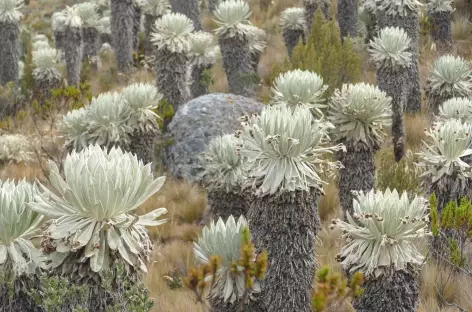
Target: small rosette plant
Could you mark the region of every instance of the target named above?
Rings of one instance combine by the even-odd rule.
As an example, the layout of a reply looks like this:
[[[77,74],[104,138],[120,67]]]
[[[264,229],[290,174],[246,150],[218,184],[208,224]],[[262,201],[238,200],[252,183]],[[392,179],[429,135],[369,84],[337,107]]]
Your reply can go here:
[[[370,7],[374,7],[377,11],[385,11],[386,16],[387,15],[404,17],[408,15],[410,11],[419,13],[424,5],[420,1],[416,0],[374,0],[375,6],[371,3]]]
[[[469,123],[464,123],[459,120],[451,119],[443,122],[439,122],[433,125],[431,129],[427,132],[427,139],[423,141],[422,151],[418,153],[419,159],[418,165],[426,170],[422,175],[423,177],[427,176],[431,178],[432,183],[439,181],[444,176],[450,176],[457,173],[457,178],[463,180],[472,177],[471,167],[461,158],[472,154],[471,144],[472,142],[470,133],[471,127]]]
[[[294,8],[288,8],[284,10],[281,14],[280,21],[281,27],[285,30],[305,30],[307,26],[305,15],[305,11],[304,8],[292,7]]]
[[[344,84],[341,89],[337,89],[330,100],[328,115],[328,119],[334,124],[333,137],[337,140],[354,144],[361,142],[370,147],[378,147],[383,141],[386,136],[384,128],[390,126],[392,121],[391,98],[377,87],[373,85],[362,83],[356,84]]]
[[[144,14],[148,14],[152,16],[161,16],[166,14],[169,13],[171,6],[169,2],[169,0],[148,0],[143,4],[142,9]]]
[[[190,48],[189,55],[192,59],[193,65],[198,66],[207,66],[215,64],[220,53],[219,46],[215,42],[214,36],[210,33],[202,31],[191,33],[189,38],[190,44]]]
[[[51,268],[59,267],[70,253],[75,253],[87,260],[93,272],[99,272],[112,267],[114,259],[120,258],[136,270],[147,271],[146,264],[149,260],[153,244],[147,234],[145,226],[157,226],[167,221],[156,219],[168,211],[164,208],[160,208],[141,216],[134,214],[135,210],[162,187],[165,177],[154,178],[149,164],[145,165],[130,153],[124,153],[121,149],[113,148],[109,152],[95,145],[87,148],[79,153],[73,152],[64,160],[64,179],[55,163],[49,162],[51,190],[41,185],[42,192],[35,196],[36,202],[30,204],[31,209],[54,220],[45,233],[42,248],[51,252],[49,256]]]
[[[455,119],[460,120],[463,122],[472,122],[472,102],[470,99],[463,97],[456,97],[458,98],[453,98],[444,102],[439,108],[438,120],[442,120],[443,121],[451,119]]]
[[[20,11],[21,7],[25,4],[23,0],[3,0],[1,1],[0,2],[0,22],[3,23],[18,23],[20,19],[21,19],[23,15]]]
[[[233,270],[234,263],[241,259],[241,249],[243,242],[243,231],[248,225],[246,219],[241,215],[237,221],[231,215],[225,223],[221,218],[215,223],[214,221],[208,226],[203,229],[202,234],[194,245],[194,250],[197,261],[203,264],[209,264],[212,256],[221,257],[221,266],[217,273],[215,285],[210,292],[210,297],[216,299],[223,299],[223,301],[233,303],[243,298],[246,290],[246,285],[245,276],[240,267],[236,265],[237,271]],[[249,292],[249,299],[254,294],[260,292],[260,285],[256,280]],[[208,279],[213,278],[209,275]]]
[[[0,137],[0,163],[27,163],[31,162],[35,160],[33,147],[31,143],[31,140],[23,135],[17,134],[6,134],[1,136]]]
[[[43,217],[38,213],[29,209],[26,205],[34,201],[34,197],[38,190],[36,186],[23,180],[17,183],[8,180],[3,182],[0,181],[0,269],[4,268],[8,270],[13,270],[14,275],[30,274],[34,273],[35,269],[41,265],[41,255],[30,240],[40,229],[40,224]]]
[[[245,26],[250,24],[249,19],[252,13],[249,6],[247,2],[240,0],[228,0],[220,3],[217,7],[214,12],[215,17],[215,21],[218,27],[215,29],[215,33],[219,36],[225,36],[230,38],[236,36],[247,35],[250,30]]]
[[[244,170],[248,173],[249,181],[256,190],[256,195],[263,196],[298,191],[309,191],[313,188],[321,191],[324,182],[320,176],[320,172],[328,173],[341,166],[339,162],[332,162],[326,159],[325,156],[341,150],[345,150],[344,145],[329,146],[330,139],[327,132],[334,127],[331,123],[314,119],[308,107],[299,106],[293,109],[286,106],[271,106],[263,109],[260,116],[255,116],[243,120],[242,146],[241,153],[244,160]]]
[[[60,51],[49,47],[47,47],[33,52],[33,65],[34,63],[33,77],[37,80],[58,80],[62,79],[62,73],[64,69],[64,64],[62,61]]]
[[[276,105],[287,105],[293,109],[299,105],[309,107],[313,113],[319,117],[323,116],[322,109],[328,107],[324,104],[325,100],[323,96],[328,87],[323,84],[323,79],[316,73],[308,71],[303,71],[299,69],[280,74],[275,80],[272,90],[272,103]]]
[[[379,35],[370,41],[370,46],[369,50],[372,60],[378,68],[385,68],[408,67],[411,62],[412,54],[408,51],[411,41],[406,32],[402,28],[394,27],[387,27],[380,30]]]
[[[430,75],[426,83],[426,89],[429,94],[436,95],[443,97],[467,97],[471,94],[472,88],[472,80],[470,63],[459,56],[446,55],[437,59],[434,63],[430,71]]]
[[[188,53],[190,49],[189,35],[194,31],[193,22],[185,15],[178,13],[170,13],[164,15],[155,22],[153,33],[151,35],[151,41],[158,51],[164,50],[173,53]]]
[[[429,221],[427,200],[416,196],[410,200],[406,191],[400,195],[396,190],[391,191],[388,189],[384,192],[372,190],[364,194],[362,191],[356,194],[357,198],[353,199],[353,215],[347,213],[347,222],[337,219],[332,222],[331,228],[337,228],[341,229],[346,242],[337,258],[345,270],[352,273],[360,271],[368,277],[378,277],[392,269],[396,271],[406,270],[408,265],[422,265],[424,257],[417,248],[417,243],[422,239],[430,235],[428,228]]]

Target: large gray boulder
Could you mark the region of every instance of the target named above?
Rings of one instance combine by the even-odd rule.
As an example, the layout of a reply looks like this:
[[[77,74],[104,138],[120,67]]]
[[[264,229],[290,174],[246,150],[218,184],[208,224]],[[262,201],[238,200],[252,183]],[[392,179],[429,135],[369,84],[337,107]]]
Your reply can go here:
[[[174,176],[196,182],[200,181],[199,174],[202,170],[199,157],[211,139],[219,135],[233,133],[242,126],[239,118],[244,115],[250,115],[256,113],[260,113],[264,105],[252,99],[237,95],[221,93],[214,93],[201,96],[190,101],[179,108],[168,127],[168,131],[173,144],[166,148],[164,157],[164,161],[167,168]]]

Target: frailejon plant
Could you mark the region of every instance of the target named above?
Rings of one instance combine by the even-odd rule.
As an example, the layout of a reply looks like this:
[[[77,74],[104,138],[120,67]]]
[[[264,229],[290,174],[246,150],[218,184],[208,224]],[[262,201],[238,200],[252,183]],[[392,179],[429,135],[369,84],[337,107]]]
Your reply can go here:
[[[250,57],[251,61],[251,65],[255,73],[257,73],[258,67],[261,57],[265,50],[267,45],[266,35],[265,31],[255,26],[251,25],[244,25],[247,30],[249,49]]]
[[[40,40],[41,41],[35,41],[32,43],[33,51],[41,50],[42,49],[51,48],[51,47],[48,41],[44,41]]]
[[[145,52],[146,56],[152,55],[153,48],[151,41],[151,35],[155,22],[164,15],[170,12],[170,7],[169,0],[148,0],[144,5],[142,9],[144,16],[145,41]]]
[[[370,43],[370,51],[371,58],[377,69],[377,83],[379,88],[392,98],[392,111],[393,115],[392,130],[395,160],[399,162],[405,153],[404,106],[406,106],[410,87],[410,83],[408,69],[411,65],[412,55],[409,51],[410,40],[407,34],[403,29],[396,27],[388,27],[381,29],[378,35]]]
[[[329,103],[328,118],[334,125],[332,138],[345,145],[347,152],[340,152],[336,155],[343,166],[339,173],[339,194],[341,206],[346,216],[346,212],[352,213],[352,204],[353,196],[352,192],[361,190],[367,192],[375,187],[375,154],[379,149],[387,135],[383,128],[390,126],[392,121],[391,98],[377,87],[369,84],[360,83],[344,85],[340,90],[336,90]]]
[[[112,41],[112,45],[114,49],[118,67],[120,71],[125,72],[129,71],[133,63],[133,30],[135,13],[133,4],[133,0],[111,0],[111,21]]]
[[[429,76],[426,83],[425,89],[429,102],[430,113],[437,114],[439,107],[445,101],[454,97],[469,97],[472,91],[472,73],[470,63],[466,60],[459,56],[445,55],[437,59],[431,67]]]
[[[471,143],[472,141],[470,133],[471,128],[470,124],[458,120],[452,119],[441,122],[435,123],[427,133],[427,138],[423,143],[422,150],[418,153],[419,159],[418,165],[426,170],[422,175],[424,191],[429,195],[435,193],[438,200],[438,211],[441,212],[447,203],[454,200],[458,201],[464,196],[469,195],[470,183],[470,179],[472,176],[471,166],[465,161],[465,157],[472,155]]]
[[[202,29],[200,14],[200,0],[171,0],[172,11],[178,13],[185,15],[192,21],[194,26],[197,31],[201,31]]]
[[[428,209],[427,201],[421,197],[415,197],[410,200],[406,191],[400,195],[396,190],[388,190],[384,192],[372,190],[366,193],[360,191],[353,203],[354,208],[352,213],[348,213],[346,222],[337,219],[333,221],[331,228],[337,228],[341,229],[346,242],[337,258],[341,263],[344,270],[349,274],[353,274],[359,271],[363,273],[365,278],[363,295],[354,301],[354,308],[359,312],[381,311],[412,312],[417,310],[420,287],[418,279],[424,257],[417,248],[417,244],[424,238],[430,236]]]
[[[309,108],[316,117],[323,117],[323,109],[327,107],[324,96],[328,86],[323,84],[323,79],[318,74],[308,71],[304,71],[297,69],[279,75],[275,80],[272,90],[272,96],[271,103],[275,105],[286,105],[293,109],[294,109],[298,106],[305,106]]]
[[[228,80],[230,91],[234,94],[250,97],[255,95],[255,73],[251,64],[251,57],[249,43],[249,30],[247,27],[251,13],[248,3],[241,0],[229,0],[220,3],[214,12],[215,17],[215,21],[218,26],[215,30],[219,43],[223,60],[223,64]]]
[[[431,20],[432,27],[431,28],[431,35],[434,41],[439,52],[449,52],[452,48],[452,13],[454,10],[452,6],[452,0],[429,0],[427,3],[428,14]]]
[[[102,44],[106,43],[111,44],[112,41],[111,36],[111,16],[107,15],[111,12],[109,11],[105,11],[103,16],[99,19],[97,27],[97,29],[100,35],[100,43]]]
[[[9,180],[0,183],[0,298],[0,310],[7,312],[15,312],[13,311],[25,312],[30,311],[37,312],[41,311],[34,303],[34,301],[28,296],[28,292],[33,288],[37,287],[37,280],[35,276],[41,264],[42,259],[39,250],[36,249],[30,239],[40,231],[40,224],[43,217],[39,214],[31,210],[27,206],[28,203],[33,201],[34,197],[37,192],[37,187],[23,180],[17,183]]]
[[[339,167],[339,163],[327,160],[325,156],[344,149],[343,145],[328,146],[329,138],[327,133],[333,126],[328,122],[314,119],[308,107],[299,106],[294,109],[287,106],[270,106],[263,109],[260,116],[247,117],[243,118],[243,126],[241,154],[245,160],[244,168],[247,173],[247,183],[253,190],[248,217],[255,244],[258,250],[267,249],[270,261],[266,277],[261,284],[261,296],[259,300],[262,310],[270,312],[311,311],[311,291],[316,266],[315,251],[315,239],[320,226],[319,215],[317,207],[325,183],[320,175],[322,171],[327,174],[333,169]]]
[[[372,40],[377,32],[376,27],[377,27],[376,14],[376,5],[375,0],[364,0],[364,3],[358,7],[358,22],[362,28],[364,26],[363,32],[361,28],[360,33],[365,32],[365,42],[367,43]]]
[[[23,135],[17,134],[6,134],[1,136],[0,137],[0,164],[15,163],[29,163],[34,161],[34,152],[31,143],[29,139]]]
[[[330,1],[324,0],[303,0],[303,5],[305,9],[305,18],[307,25],[307,31],[311,31],[314,20],[315,15],[318,9],[323,13],[325,19],[326,18],[327,20],[329,11]]]
[[[44,98],[49,98],[51,94],[51,90],[61,88],[63,84],[63,77],[64,65],[59,51],[53,48],[44,48],[44,49],[33,51],[33,61],[34,69],[32,74],[35,81],[35,85]]]
[[[469,98],[463,97],[455,97],[444,102],[439,108],[439,112],[437,118],[439,120],[445,121],[451,119],[456,119],[465,122],[472,123],[472,102]]]
[[[285,9],[281,14],[280,21],[281,26],[283,30],[283,34],[285,45],[287,49],[288,55],[290,57],[292,56],[293,50],[297,44],[301,41],[305,44],[305,34],[307,30],[307,23],[305,17],[305,12],[304,8],[293,7]]]
[[[421,97],[418,58],[419,58],[419,32],[420,28],[419,23],[419,14],[423,5],[417,0],[406,0],[402,1],[390,0],[375,0],[376,15],[377,23],[380,30],[386,27],[395,27],[402,28],[406,33],[410,41],[410,49],[407,51],[411,52],[411,64],[408,68],[410,88],[405,110],[410,113],[417,113],[421,111]]]
[[[65,19],[66,19],[65,15],[63,11],[59,11],[52,14],[51,20],[52,28],[54,39],[55,47],[59,50],[63,50],[64,48],[65,23]]]
[[[214,36],[210,33],[201,31],[192,33],[189,38],[190,42],[190,50],[189,54],[192,68],[192,82],[191,89],[192,97],[195,98],[208,93],[209,84],[205,80],[204,74],[209,71],[216,62],[219,55],[219,48],[215,41]]]
[[[88,131],[88,113],[87,109],[82,107],[78,109],[70,111],[64,116],[62,121],[60,125],[60,131],[64,134],[66,138],[65,147],[69,152],[74,151],[79,151],[86,148],[89,142]]]
[[[209,299],[212,306],[212,311],[225,312],[238,311],[240,306],[244,307],[248,304],[250,300],[255,300],[255,295],[260,292],[260,285],[258,280],[248,281],[242,267],[239,264],[242,254],[242,249],[244,242],[244,231],[248,226],[246,219],[241,215],[237,220],[231,214],[226,222],[220,218],[203,229],[202,234],[194,244],[195,259],[202,264],[209,264],[212,257],[219,257],[221,261],[220,265],[215,277],[215,282],[209,293]],[[251,287],[246,287],[248,282],[252,283]],[[252,262],[257,259],[247,259]]]
[[[240,154],[241,140],[233,134],[228,134],[216,137],[211,140],[202,154],[201,157],[204,170],[201,174],[203,183],[208,192],[208,205],[212,216],[214,220],[221,218],[226,221],[230,215],[237,217],[247,214],[249,205],[242,193],[242,188],[245,176],[242,164],[242,158]]]
[[[69,85],[77,87],[80,83],[81,65],[82,65],[84,40],[83,39],[83,22],[76,7],[67,7],[63,12],[64,34],[62,47],[66,63],[67,75],[67,80]]]
[[[127,273],[132,279],[137,280],[142,272],[147,272],[146,263],[149,261],[153,245],[146,231],[146,226],[157,226],[166,222],[166,220],[156,220],[168,211],[163,207],[140,216],[133,213],[137,208],[162,187],[165,177],[154,178],[149,164],[145,165],[130,153],[124,153],[121,149],[113,148],[109,151],[94,145],[78,153],[74,152],[66,157],[64,164],[64,179],[59,172],[59,169],[55,163],[49,162],[51,190],[41,185],[41,192],[29,206],[32,210],[45,215],[54,220],[44,234],[41,244],[42,249],[48,256],[50,269],[55,275],[66,276],[75,284],[83,284],[88,286],[91,293],[88,306],[89,311],[104,311],[109,303],[102,285],[100,273],[106,270],[115,270],[117,262],[122,260],[125,264]],[[117,284],[111,284],[115,293],[123,291]]]
[[[175,111],[188,100],[190,96],[189,79],[189,62],[190,42],[189,38],[194,29],[192,21],[184,15],[179,13],[170,13],[163,16],[156,21],[154,31],[152,34],[151,42],[153,43],[156,55],[156,72],[157,74],[156,85],[168,103],[172,105]]]
[[[100,45],[100,33],[98,28],[100,21],[100,17],[98,13],[98,7],[95,3],[89,2],[85,2],[74,5],[78,14],[83,22],[83,28],[82,26],[84,46],[83,58],[88,59],[97,56]]]
[[[352,38],[356,38],[358,34],[357,22],[358,20],[358,5],[357,0],[338,0],[338,17],[341,37],[343,38],[348,36]]]
[[[0,85],[4,85],[10,81],[17,82],[19,78],[19,70],[18,66],[20,58],[20,19],[22,18],[23,14],[19,11],[23,4],[23,0],[4,0],[0,2],[0,81]]]

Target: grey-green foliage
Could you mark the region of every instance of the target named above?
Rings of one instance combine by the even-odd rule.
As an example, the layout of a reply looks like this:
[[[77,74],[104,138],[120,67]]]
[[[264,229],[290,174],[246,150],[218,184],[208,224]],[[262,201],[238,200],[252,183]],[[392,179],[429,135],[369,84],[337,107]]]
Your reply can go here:
[[[100,16],[98,13],[98,5],[94,3],[90,2],[83,2],[75,5],[78,14],[83,22],[83,36],[84,46],[83,57],[84,59],[89,58],[96,56],[100,47],[100,35],[99,30],[100,20]]]
[[[34,69],[32,75],[35,80],[36,86],[43,94],[49,94],[51,89],[57,89],[62,85],[63,79],[64,64],[59,51],[53,48],[44,48],[39,50],[33,51],[33,59]]]
[[[285,43],[289,57],[291,57],[293,50],[300,40],[305,43],[305,34],[307,27],[307,23],[305,17],[305,12],[304,8],[293,7],[285,9],[281,14],[280,21],[281,26],[283,30],[283,35]]]
[[[29,139],[23,135],[19,134],[5,134],[0,137],[0,164],[13,163],[28,163],[34,161],[34,154],[33,147]]]
[[[20,0],[5,0],[0,2],[0,81],[0,85],[3,85],[11,81],[17,82],[19,78],[19,70],[18,66],[20,58],[20,34],[19,23],[22,16],[20,9],[24,2]]]
[[[235,94],[250,97],[255,95],[255,80],[257,76],[251,64],[251,58],[249,42],[249,31],[248,26],[251,13],[248,3],[241,0],[230,0],[220,3],[214,12],[215,17],[215,21],[218,26],[214,31],[218,37],[220,47],[223,59],[223,64],[228,80],[230,91]]]
[[[152,54],[151,34],[155,23],[157,19],[159,19],[163,15],[169,13],[170,9],[170,4],[168,0],[148,0],[143,7],[144,18],[145,40],[145,45],[144,47],[145,51],[145,55],[148,56]]]
[[[123,72],[129,71],[133,64],[133,37],[134,15],[134,11],[133,0],[111,0],[111,21],[112,41],[112,45],[114,49],[119,70]]]
[[[439,108],[439,112],[437,118],[444,121],[451,119],[457,119],[463,122],[467,122],[472,123],[472,102],[469,98],[463,97],[455,97],[448,100],[442,103],[442,104]]]
[[[255,26],[251,25],[245,25],[246,31],[247,29],[248,40],[250,59],[251,65],[255,73],[257,73],[258,67],[261,57],[265,51],[267,44],[267,35],[265,31]]]

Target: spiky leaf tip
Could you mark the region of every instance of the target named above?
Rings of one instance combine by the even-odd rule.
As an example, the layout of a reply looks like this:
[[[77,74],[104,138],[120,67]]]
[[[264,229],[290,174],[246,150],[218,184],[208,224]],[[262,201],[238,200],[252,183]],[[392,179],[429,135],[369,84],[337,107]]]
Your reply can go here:
[[[88,111],[83,107],[68,112],[63,118],[62,122],[60,124],[60,129],[61,133],[65,135],[66,140],[65,144],[68,149],[72,150],[79,151],[87,147],[89,139],[88,132]]]
[[[34,154],[33,147],[31,143],[31,139],[23,135],[19,134],[7,134],[0,136],[0,162],[5,163],[28,163],[34,161]]]
[[[155,22],[153,33],[151,35],[151,41],[157,50],[167,50],[173,53],[188,53],[190,48],[189,35],[193,32],[194,28],[193,22],[185,15],[178,13],[170,13],[163,16]]]
[[[33,77],[37,80],[56,80],[62,78],[62,72],[64,68],[64,64],[62,61],[61,56],[61,52],[53,48],[44,48],[33,52],[33,65],[34,63]]]
[[[252,13],[249,6],[247,2],[240,0],[228,0],[220,3],[217,7],[214,12],[215,17],[215,21],[218,26],[219,27],[215,29],[215,33],[219,36],[233,37],[239,35],[247,35],[248,29],[244,25],[250,24],[249,19]]]
[[[308,191],[314,188],[322,191],[322,187],[325,183],[320,176],[321,172],[328,174],[340,166],[340,162],[332,162],[324,157],[329,154],[345,149],[343,145],[327,146],[330,140],[327,132],[334,127],[331,123],[314,119],[308,107],[304,106],[298,106],[294,108],[281,105],[265,107],[259,116],[257,115],[243,122],[243,132],[242,136],[243,144],[241,151],[244,160],[244,169],[248,176],[247,184],[251,184],[257,196],[263,196],[298,191]]]
[[[472,123],[472,102],[470,99],[463,97],[459,97],[457,98],[453,98],[446,101],[442,104],[439,108],[438,120],[442,120],[443,121],[451,119],[455,119],[460,120],[463,122],[467,122]]]
[[[304,8],[292,7],[293,8],[288,8],[284,10],[281,14],[280,21],[281,27],[285,30],[305,30],[307,26],[307,24],[305,16],[305,10]]]
[[[145,165],[133,154],[123,152],[120,148],[104,149],[93,144],[79,153],[73,152],[67,156],[64,162],[64,172],[63,176],[54,162],[48,162],[50,189],[41,184],[41,193],[35,197],[36,202],[30,205],[32,210],[45,215],[54,220],[45,233],[47,239],[42,242],[43,248],[54,251],[49,255],[55,261],[50,265],[57,268],[70,253],[77,253],[83,256],[93,272],[100,272],[111,268],[114,260],[118,258],[137,270],[147,271],[146,264],[149,260],[153,246],[145,227],[150,226],[157,226],[167,221],[157,219],[168,211],[164,208],[160,208],[143,215],[136,215],[134,211],[161,188],[165,181],[165,177],[154,178],[150,164]]]
[[[27,205],[34,201],[34,196],[38,191],[36,186],[23,180],[16,183],[10,180],[0,182],[0,268],[11,269],[16,276],[35,273],[36,268],[41,265],[41,255],[30,240],[39,231],[42,218],[40,214],[29,209]]]
[[[448,97],[468,97],[472,90],[472,79],[470,63],[461,57],[459,56],[445,55],[436,60],[430,70],[430,75],[427,80],[425,90],[431,95],[436,95]]]
[[[168,13],[170,13],[171,6],[169,2],[169,0],[147,0],[143,7],[142,8],[144,14],[148,14],[154,16],[159,17]]]
[[[369,50],[372,60],[378,68],[389,68],[394,69],[400,67],[407,67],[411,65],[412,54],[408,51],[411,41],[406,32],[402,28],[396,27],[387,27],[382,29],[381,29],[377,37],[370,41],[370,46]]]
[[[427,3],[427,9],[429,13],[442,12],[452,12],[455,10],[454,9],[452,5],[452,0],[428,0]]]
[[[5,23],[18,23],[20,19],[21,19],[23,15],[20,11],[21,7],[23,6],[24,2],[23,0],[3,0],[1,1],[0,2],[0,22]]]
[[[134,130],[138,130],[141,134],[148,133],[154,133],[159,130],[158,121],[160,118],[154,111],[158,106],[163,97],[156,87],[150,84],[142,83],[135,83],[128,86],[121,91],[121,97],[129,107],[129,118],[127,122],[129,127]]]
[[[245,176],[242,165],[242,161],[240,151],[242,141],[233,134],[226,134],[212,139],[207,146],[205,150],[201,155],[202,166],[204,169],[202,173],[203,180],[206,187],[211,190],[222,190],[228,193],[231,192],[240,192]]]
[[[219,46],[216,44],[214,36],[210,33],[202,31],[191,33],[189,38],[190,44],[190,50],[189,55],[192,59],[193,65],[198,66],[207,66],[215,64],[220,53]]]
[[[406,192],[399,194],[396,190],[390,191],[388,188],[385,192],[372,190],[366,193],[361,192],[356,193],[356,197],[353,201],[353,215],[347,212],[347,223],[339,219],[333,220],[332,228],[340,228],[346,241],[338,257],[344,269],[352,273],[360,271],[369,277],[378,277],[392,269],[397,271],[406,270],[408,265],[420,266],[425,258],[417,248],[418,242],[430,235],[428,228],[429,219],[427,202],[424,198],[415,196],[411,201]]]
[[[384,14],[395,16],[405,17],[409,14],[419,13],[424,5],[420,1],[416,0],[375,0],[375,9],[378,11],[384,11]]]
[[[240,259],[241,255],[241,249],[243,242],[243,231],[248,225],[247,220],[241,215],[237,221],[231,215],[225,223],[220,217],[216,223],[214,221],[203,229],[202,234],[194,245],[194,251],[196,260],[203,264],[209,264],[211,256],[217,256],[221,257],[221,266],[216,277],[216,282],[210,293],[210,297],[221,299],[225,302],[233,303],[243,298],[246,290],[244,273],[238,270],[236,272],[232,270],[232,264]],[[252,300],[254,294],[260,292],[260,286],[257,280],[249,291],[249,296]]]
[[[472,141],[470,133],[472,126],[468,123],[464,123],[459,120],[453,119],[442,122],[438,122],[433,125],[430,130],[426,132],[428,138],[423,141],[421,150],[418,154],[419,158],[418,166],[423,167],[425,171],[422,176],[430,179],[434,184],[444,176],[456,175],[457,179],[463,180],[472,176],[471,166],[464,162],[462,158],[472,154],[471,145]]]
[[[287,105],[292,108],[294,108],[300,105],[305,106],[311,109],[313,113],[319,117],[323,116],[322,109],[326,108],[325,101],[323,97],[328,86],[323,84],[323,78],[316,73],[305,70],[296,69],[279,75],[275,80],[272,90],[272,100],[274,105]]]
[[[361,142],[372,148],[378,148],[386,136],[384,128],[390,126],[392,118],[391,102],[391,98],[387,96],[385,92],[381,91],[377,86],[362,83],[356,84],[344,84],[341,89],[337,89],[331,98],[328,113],[328,118],[334,125],[333,135],[336,140],[354,144]]]

